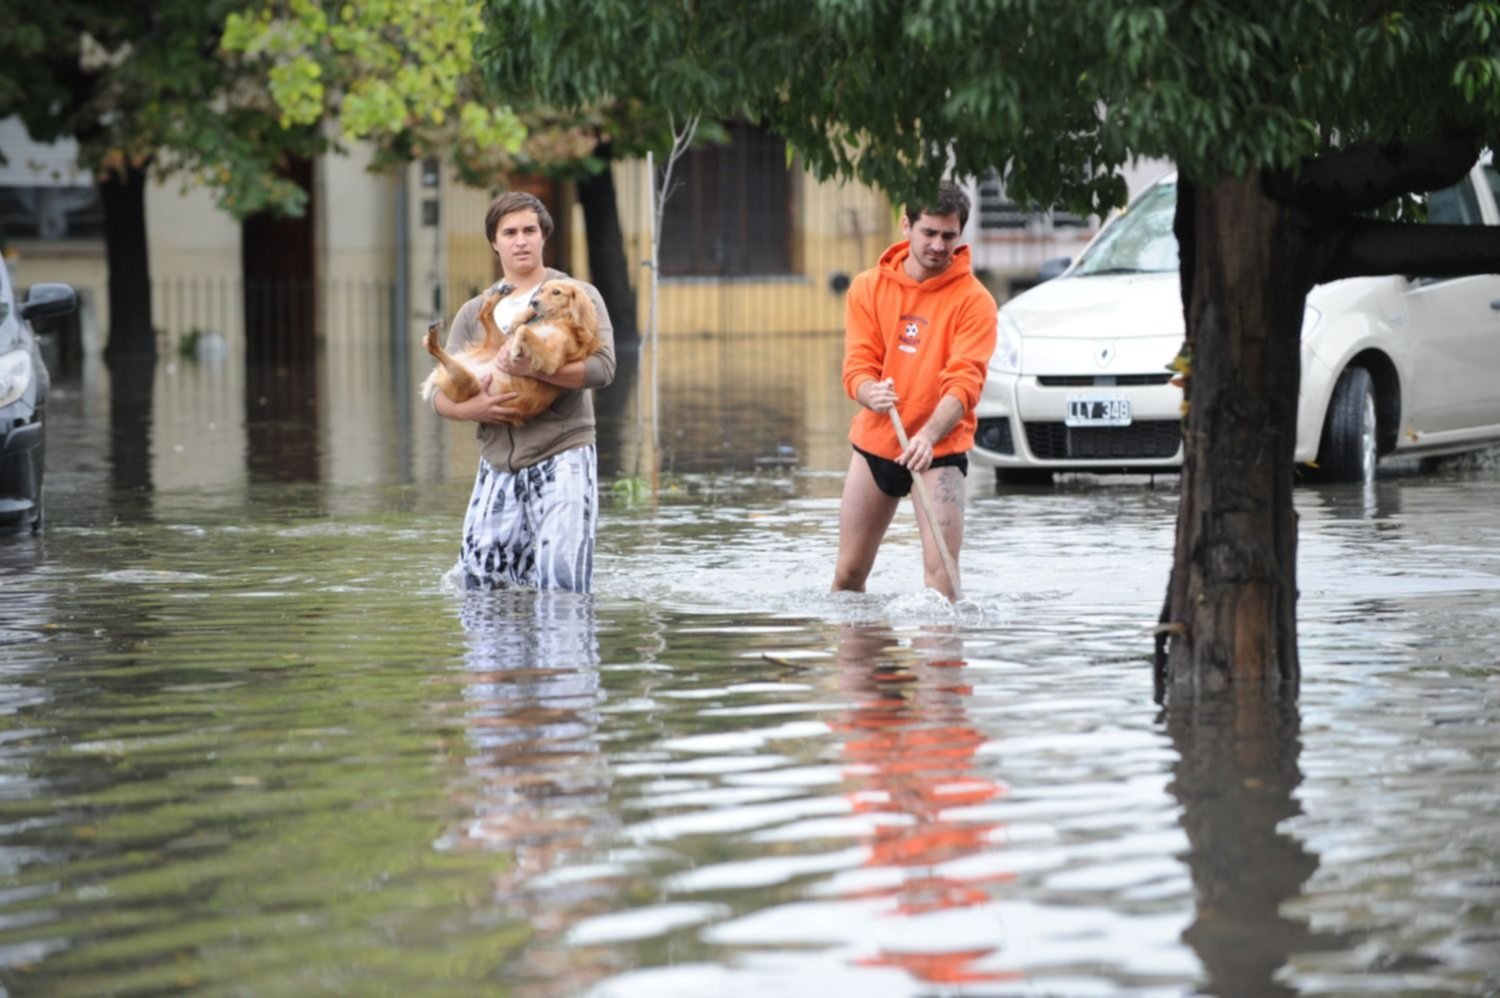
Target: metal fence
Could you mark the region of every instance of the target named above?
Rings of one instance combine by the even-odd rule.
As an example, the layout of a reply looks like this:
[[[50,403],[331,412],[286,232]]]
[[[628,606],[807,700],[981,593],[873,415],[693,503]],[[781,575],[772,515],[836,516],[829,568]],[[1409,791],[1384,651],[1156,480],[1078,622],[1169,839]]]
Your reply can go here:
[[[152,293],[153,323],[160,353],[214,351],[255,354],[257,345],[266,356],[295,359],[311,348],[330,345],[383,345],[391,342],[393,285],[389,280],[344,279],[247,281],[241,278],[184,276],[153,280]]]

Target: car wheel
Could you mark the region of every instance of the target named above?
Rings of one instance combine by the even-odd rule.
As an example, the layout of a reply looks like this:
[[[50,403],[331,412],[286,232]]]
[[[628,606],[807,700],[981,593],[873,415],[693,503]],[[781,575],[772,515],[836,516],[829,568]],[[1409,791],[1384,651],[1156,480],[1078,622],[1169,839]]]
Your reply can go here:
[[[1360,367],[1348,367],[1341,373],[1334,389],[1327,413],[1318,455],[1319,477],[1326,481],[1339,482],[1369,482],[1373,480],[1378,456],[1376,402],[1373,382],[1368,371]]]
[[[1053,478],[1053,472],[1047,469],[1027,468],[997,468],[995,472],[996,484],[1000,486],[1042,486],[1051,485]]]

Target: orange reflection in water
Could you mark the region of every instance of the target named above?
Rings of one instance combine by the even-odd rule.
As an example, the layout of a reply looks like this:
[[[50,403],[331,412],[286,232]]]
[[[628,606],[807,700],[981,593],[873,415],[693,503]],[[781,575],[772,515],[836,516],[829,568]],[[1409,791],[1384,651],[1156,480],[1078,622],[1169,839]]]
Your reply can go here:
[[[901,871],[896,883],[846,893],[845,898],[894,898],[896,917],[911,917],[942,910],[977,906],[990,901],[993,885],[1015,879],[1010,873],[966,877],[940,871],[945,864],[986,851],[1002,822],[965,820],[952,810],[1004,797],[1007,787],[980,772],[975,756],[986,739],[968,720],[966,705],[972,690],[965,680],[965,662],[958,657],[928,658],[962,649],[957,636],[920,635],[906,648],[889,629],[849,624],[840,630],[838,649],[841,685],[856,701],[833,726],[848,735],[844,747],[852,781],[860,785],[849,797],[856,813],[880,816],[870,839],[867,866]],[[1000,939],[995,946],[941,951],[890,951],[859,960],[859,965],[900,967],[924,982],[945,983],[1016,980],[1019,973],[988,971],[974,966],[1002,948]]]

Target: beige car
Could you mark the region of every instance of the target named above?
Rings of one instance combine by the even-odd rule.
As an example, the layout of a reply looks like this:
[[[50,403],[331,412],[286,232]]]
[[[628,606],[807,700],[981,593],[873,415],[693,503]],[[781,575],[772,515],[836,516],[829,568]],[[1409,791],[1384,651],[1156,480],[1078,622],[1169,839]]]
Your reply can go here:
[[[1042,480],[1063,471],[1108,472],[1170,470],[1181,464],[1180,393],[1166,367],[1182,345],[1184,326],[1179,292],[1177,243],[1172,233],[1177,178],[1169,174],[1147,188],[1107,224],[1062,274],[1009,300],[1000,310],[997,345],[981,401],[973,462],[995,468],[1000,481]],[[1434,457],[1500,444],[1500,274],[1438,279],[1394,275],[1344,280],[1315,287],[1308,295],[1302,335],[1302,365],[1295,460],[1314,465],[1324,480],[1370,481],[1380,459],[1393,456]],[[1462,183],[1428,197],[1430,222],[1500,226],[1500,174],[1486,155]]]

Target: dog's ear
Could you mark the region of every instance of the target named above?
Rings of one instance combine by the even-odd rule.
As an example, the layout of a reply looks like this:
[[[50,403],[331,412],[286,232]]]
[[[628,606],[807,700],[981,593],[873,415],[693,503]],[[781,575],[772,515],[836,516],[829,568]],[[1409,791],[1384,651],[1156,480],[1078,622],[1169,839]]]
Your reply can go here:
[[[570,311],[574,321],[585,328],[594,329],[597,325],[597,317],[596,310],[591,299],[581,284],[574,282],[569,287],[572,300]]]

